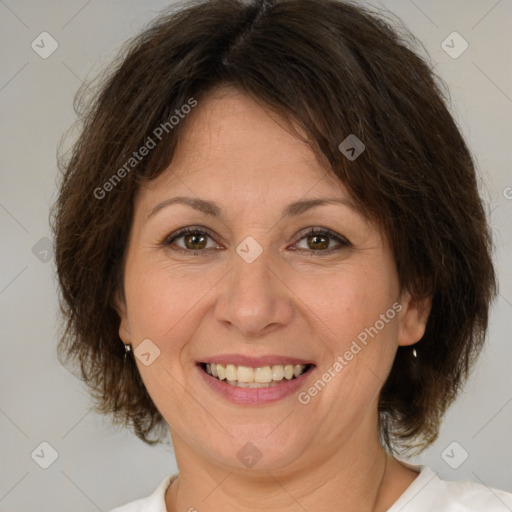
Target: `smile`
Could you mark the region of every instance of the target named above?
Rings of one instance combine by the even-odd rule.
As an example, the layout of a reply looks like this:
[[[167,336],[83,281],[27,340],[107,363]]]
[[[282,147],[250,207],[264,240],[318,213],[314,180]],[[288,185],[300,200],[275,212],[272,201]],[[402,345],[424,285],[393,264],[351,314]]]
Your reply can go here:
[[[284,381],[288,381],[296,379],[305,373],[310,369],[311,365],[289,364],[282,364],[270,366],[254,367],[230,364],[202,363],[200,366],[206,373],[220,381],[224,381],[233,386],[243,388],[265,388],[279,385]]]

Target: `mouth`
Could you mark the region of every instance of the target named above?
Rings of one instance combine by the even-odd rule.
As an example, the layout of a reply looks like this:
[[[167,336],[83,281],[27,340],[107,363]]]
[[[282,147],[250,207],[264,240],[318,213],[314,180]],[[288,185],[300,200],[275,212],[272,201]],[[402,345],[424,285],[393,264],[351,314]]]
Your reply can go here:
[[[280,364],[269,366],[254,367],[229,364],[223,364],[208,362],[201,362],[198,365],[202,371],[217,380],[239,388],[267,388],[281,385],[287,382],[299,379],[314,368],[314,364]]]

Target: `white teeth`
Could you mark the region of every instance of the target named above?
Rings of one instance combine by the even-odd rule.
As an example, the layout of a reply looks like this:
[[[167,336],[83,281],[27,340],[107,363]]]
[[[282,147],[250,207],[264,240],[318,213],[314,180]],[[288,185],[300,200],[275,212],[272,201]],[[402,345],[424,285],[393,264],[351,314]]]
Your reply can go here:
[[[229,363],[226,367],[225,376],[228,381],[236,381],[237,379],[237,367]]]
[[[302,365],[295,365],[293,369],[293,373],[295,377],[297,377],[301,375],[303,370],[302,367]]]
[[[277,382],[269,383],[265,383],[249,382],[251,383],[246,383],[246,387],[251,388],[260,388],[272,386],[278,384]]]
[[[254,371],[254,377],[253,381],[259,383],[270,383],[273,379],[272,370],[270,366],[266,366],[264,367],[256,368]]]
[[[284,377],[284,367],[281,365],[276,365],[272,367],[272,379],[276,381],[281,381]]]
[[[286,365],[284,368],[284,377],[288,380],[292,379],[294,375],[294,369],[293,365]]]
[[[254,372],[253,368],[249,367],[242,366],[238,366],[237,371],[237,380],[242,383],[254,382]]]
[[[284,380],[290,380],[298,377],[306,370],[306,365],[281,365],[267,366],[255,368],[244,366],[238,366],[231,364],[226,365],[211,363],[206,363],[206,372],[220,380],[226,380],[228,384],[238,387],[245,388],[267,387],[275,385]]]

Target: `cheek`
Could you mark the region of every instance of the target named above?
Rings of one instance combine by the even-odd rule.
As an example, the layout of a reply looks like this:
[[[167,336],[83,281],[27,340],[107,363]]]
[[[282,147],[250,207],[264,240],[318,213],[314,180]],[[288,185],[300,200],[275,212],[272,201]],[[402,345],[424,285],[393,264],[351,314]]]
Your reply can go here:
[[[139,266],[133,274],[134,278],[127,288],[130,323],[133,333],[139,337],[146,337],[152,339],[159,343],[168,343],[174,339],[181,338],[178,334],[194,323],[194,312],[200,309],[201,301],[213,286],[214,282],[210,283],[207,275],[196,273],[184,277],[180,272],[158,263],[154,265]]]
[[[297,294],[310,311],[308,316],[316,319],[315,323],[320,330],[319,335],[331,340],[331,346],[342,349],[362,332],[374,325],[377,320],[391,308],[398,290],[393,280],[389,270],[381,267],[354,264],[348,264],[337,272],[331,272],[323,276],[316,275],[314,279],[298,281],[294,284]],[[393,331],[390,327],[394,323],[388,314],[385,331]]]
[[[378,266],[347,264],[340,273],[313,282],[301,289],[300,294],[307,306],[305,310],[315,327],[320,350],[323,354],[319,376],[322,381],[327,383],[321,394],[320,402],[336,404],[349,416],[361,413],[375,400],[390,370],[396,349],[398,328],[397,314],[393,307],[398,289],[394,280],[391,270]],[[318,388],[323,389],[320,383]]]

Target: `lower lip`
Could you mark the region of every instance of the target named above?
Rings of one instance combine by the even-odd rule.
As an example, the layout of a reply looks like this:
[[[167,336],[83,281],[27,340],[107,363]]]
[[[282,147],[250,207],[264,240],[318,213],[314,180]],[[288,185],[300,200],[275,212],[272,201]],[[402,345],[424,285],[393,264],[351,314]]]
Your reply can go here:
[[[314,368],[311,368],[305,373],[294,379],[283,381],[277,385],[265,388],[240,388],[227,383],[226,381],[221,381],[205,372],[200,366],[196,367],[207,385],[214,391],[233,403],[241,405],[260,405],[275,402],[285,398],[297,392],[305,383],[307,378]]]

